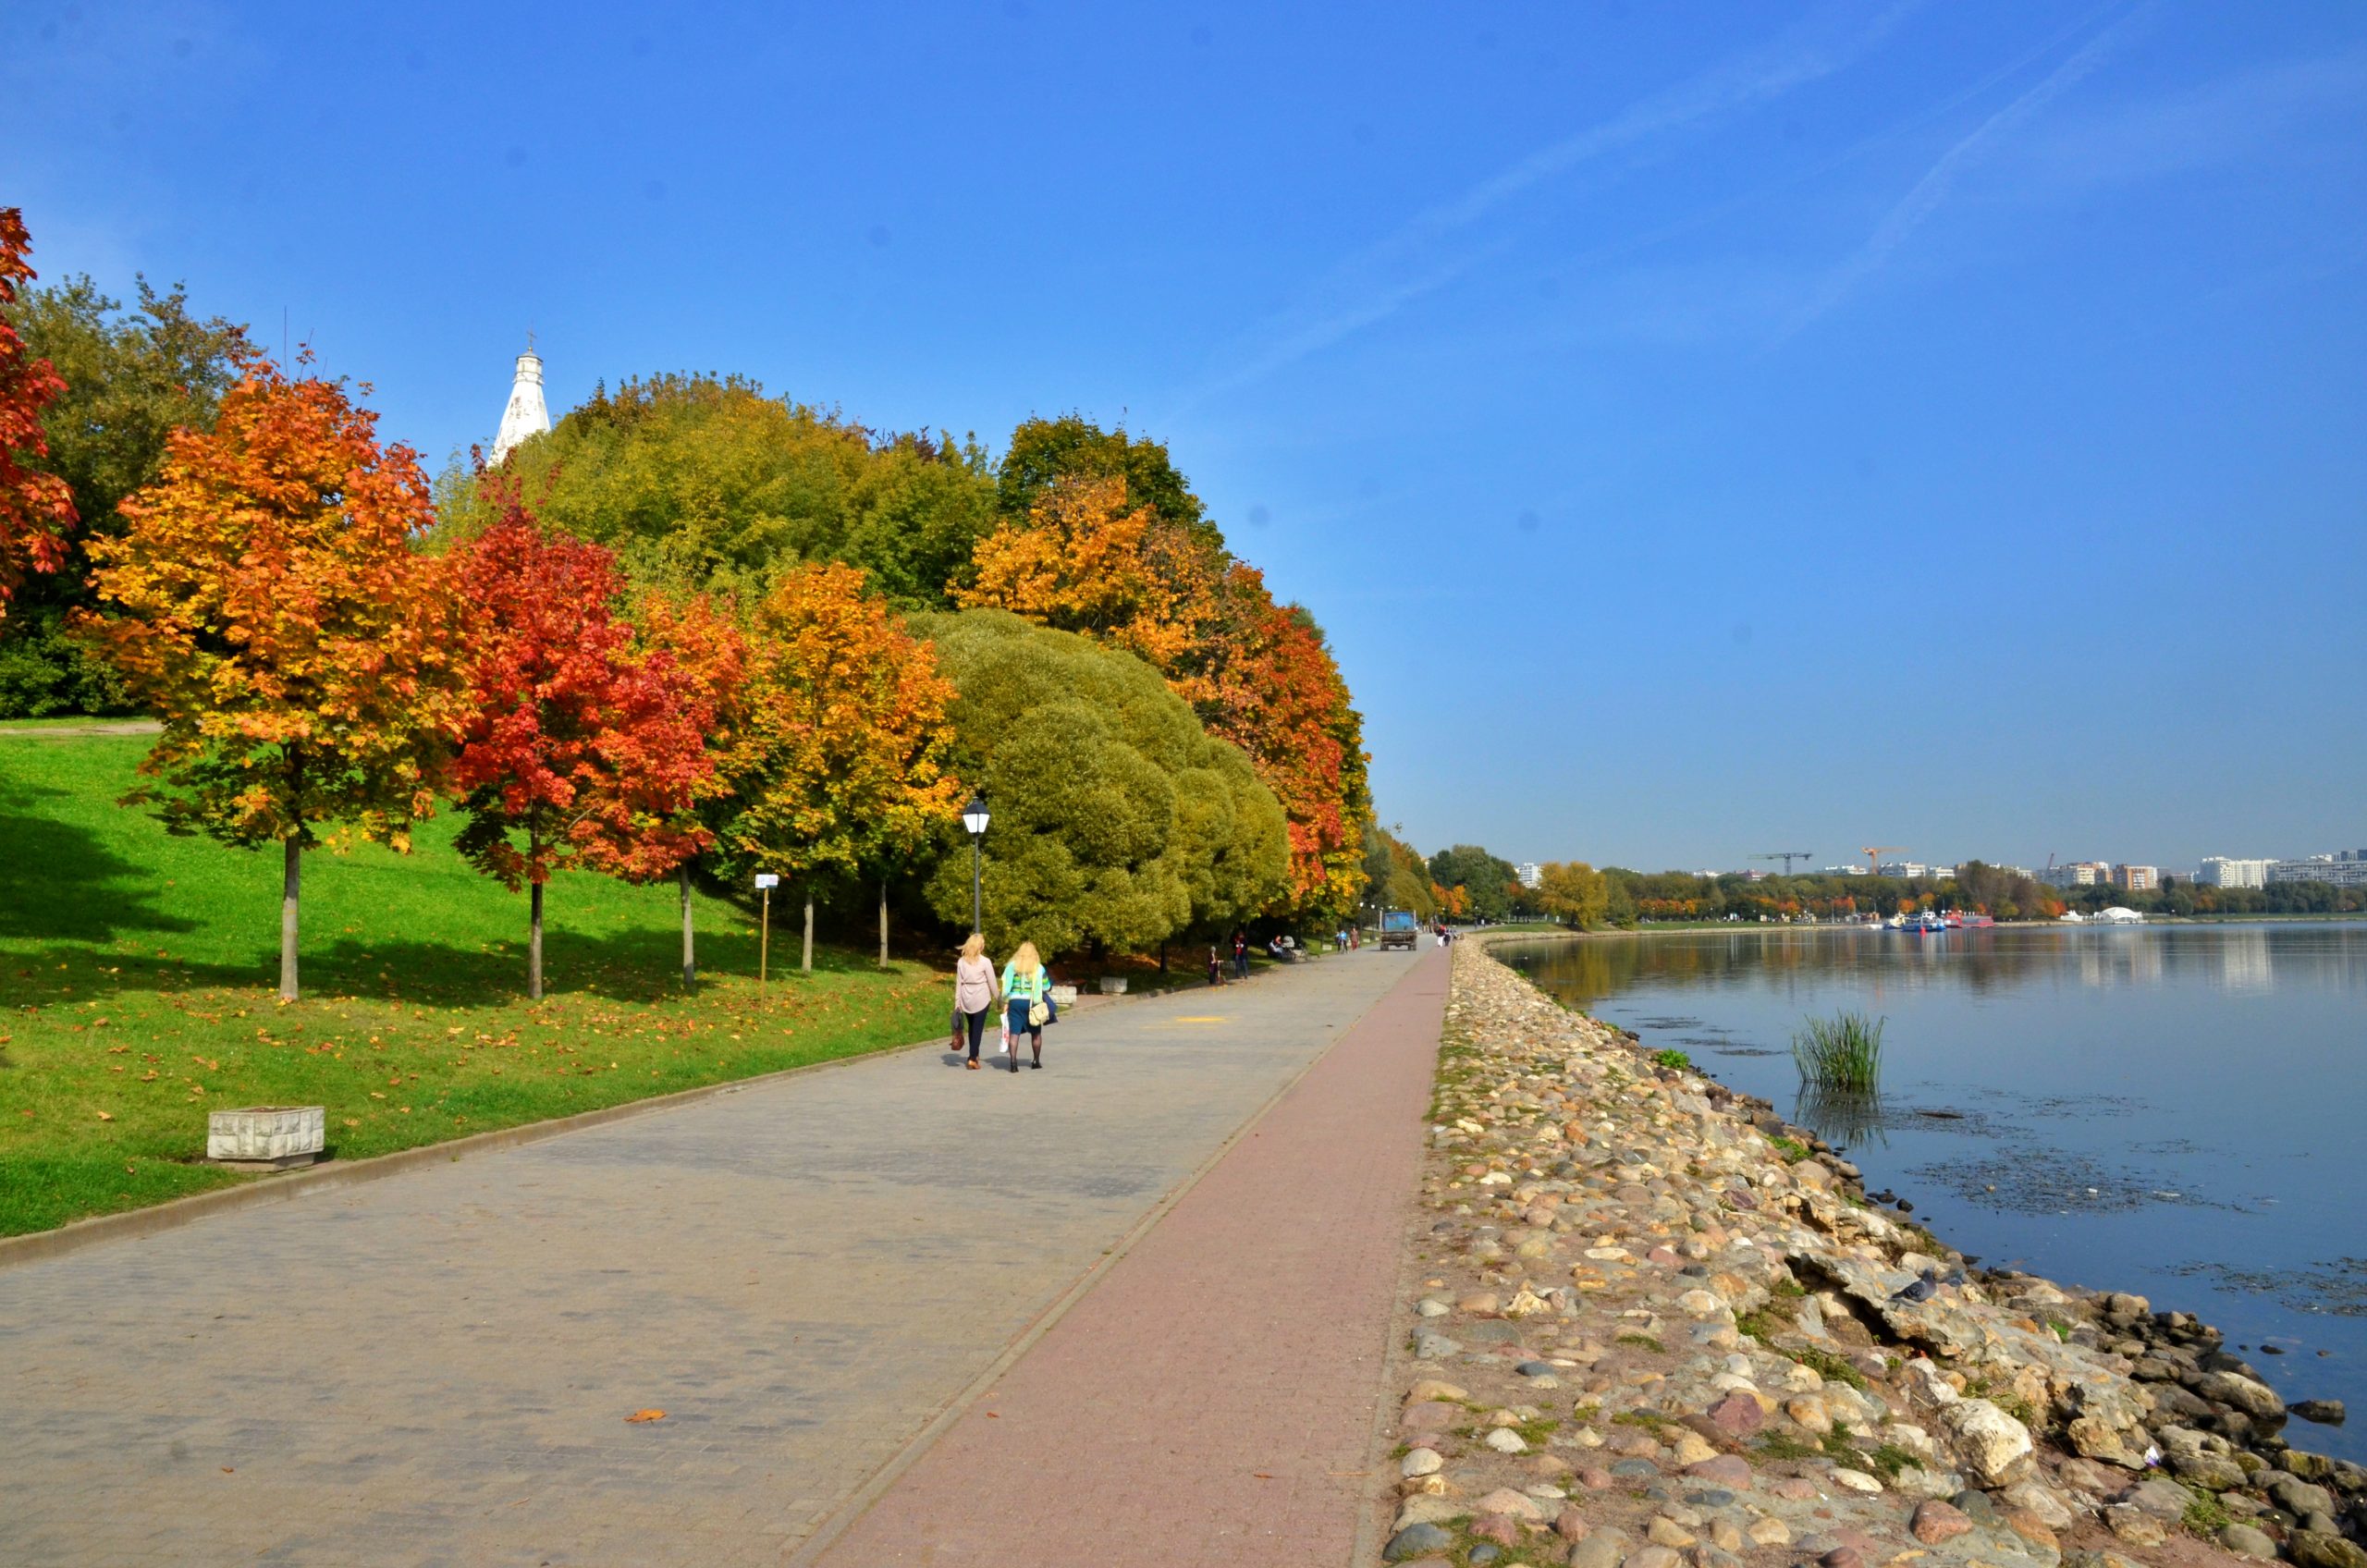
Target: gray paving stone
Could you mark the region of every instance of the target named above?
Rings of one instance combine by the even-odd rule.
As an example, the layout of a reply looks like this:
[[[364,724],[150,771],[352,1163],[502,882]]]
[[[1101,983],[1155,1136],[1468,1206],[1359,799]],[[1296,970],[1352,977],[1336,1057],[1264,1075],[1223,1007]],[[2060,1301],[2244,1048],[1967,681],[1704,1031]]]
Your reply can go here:
[[[1049,1032],[1045,1071],[1011,1075],[950,1069],[938,1052],[900,1053],[554,1139],[0,1271],[0,1560],[26,1566],[123,1562],[770,1562],[812,1530],[1406,970],[1407,958],[1367,951],[1228,988],[1081,1012]],[[628,1427],[629,1413],[667,1409],[665,1423]]]

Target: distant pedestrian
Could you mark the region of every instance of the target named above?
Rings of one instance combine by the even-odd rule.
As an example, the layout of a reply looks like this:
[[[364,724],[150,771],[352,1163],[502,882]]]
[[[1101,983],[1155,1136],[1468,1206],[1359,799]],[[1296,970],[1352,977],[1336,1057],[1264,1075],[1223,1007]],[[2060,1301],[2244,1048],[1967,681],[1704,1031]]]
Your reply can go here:
[[[1018,1039],[1023,1034],[1031,1037],[1033,1069],[1041,1070],[1042,1029],[1050,1017],[1049,976],[1033,942],[1023,942],[1001,974],[1001,991],[1006,1000],[1004,1040],[1014,1075],[1019,1070]]]
[[[1232,939],[1234,961],[1234,978],[1245,980],[1248,976],[1250,968],[1249,956],[1249,942],[1245,933],[1242,928],[1236,927]]]
[[[1221,963],[1218,947],[1212,943],[1208,950],[1208,982],[1210,986],[1219,986],[1221,983]]]
[[[995,968],[986,954],[983,936],[974,932],[965,941],[957,962],[954,1010],[957,1040],[961,1032],[966,1032],[968,1050],[966,1067],[972,1071],[979,1070],[979,1052],[984,1031],[999,994]]]

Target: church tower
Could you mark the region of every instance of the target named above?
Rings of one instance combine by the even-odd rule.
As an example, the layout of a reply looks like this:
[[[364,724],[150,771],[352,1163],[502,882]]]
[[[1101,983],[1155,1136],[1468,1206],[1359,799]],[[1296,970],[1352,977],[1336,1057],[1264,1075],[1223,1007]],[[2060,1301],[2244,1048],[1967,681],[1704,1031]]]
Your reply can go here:
[[[543,393],[543,362],[533,349],[531,333],[529,348],[517,358],[514,385],[491,451],[491,461],[497,464],[529,435],[546,432],[551,428]]]

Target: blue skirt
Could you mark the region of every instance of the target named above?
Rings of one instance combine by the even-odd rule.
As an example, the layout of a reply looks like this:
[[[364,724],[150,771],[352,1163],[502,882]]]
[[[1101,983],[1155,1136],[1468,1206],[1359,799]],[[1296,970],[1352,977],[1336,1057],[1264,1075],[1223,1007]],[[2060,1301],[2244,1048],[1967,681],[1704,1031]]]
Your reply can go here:
[[[1007,1031],[1013,1035],[1041,1032],[1037,1027],[1030,1024],[1028,1015],[1032,1004],[1029,999],[1021,998],[1011,998],[1008,1003],[1007,1013]]]

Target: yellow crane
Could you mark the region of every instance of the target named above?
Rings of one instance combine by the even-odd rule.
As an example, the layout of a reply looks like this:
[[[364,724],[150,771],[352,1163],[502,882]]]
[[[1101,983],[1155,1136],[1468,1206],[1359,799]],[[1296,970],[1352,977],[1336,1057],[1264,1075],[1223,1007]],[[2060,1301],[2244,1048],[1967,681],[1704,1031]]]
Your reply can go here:
[[[1887,852],[1902,852],[1908,847],[1905,846],[1867,846],[1860,848],[1859,851],[1868,855],[1870,863],[1870,875],[1879,875],[1879,855]]]

